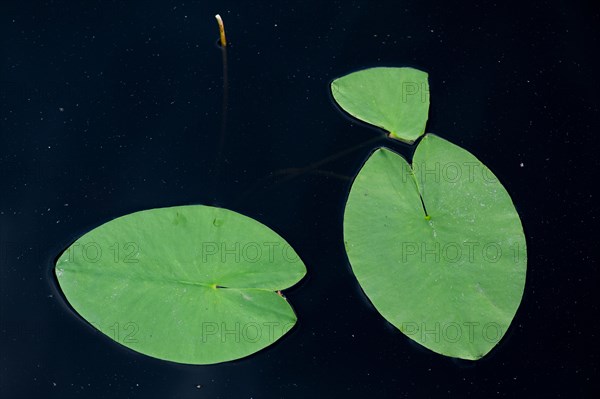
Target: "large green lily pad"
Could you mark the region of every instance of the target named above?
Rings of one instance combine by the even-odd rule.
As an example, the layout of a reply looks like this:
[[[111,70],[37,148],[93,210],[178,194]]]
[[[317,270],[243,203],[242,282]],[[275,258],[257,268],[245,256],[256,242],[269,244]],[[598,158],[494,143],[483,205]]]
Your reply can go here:
[[[296,323],[296,316],[285,298],[275,291],[293,286],[306,274],[305,266],[292,248],[279,235],[255,220],[226,209],[198,205],[173,207],[136,212],[113,220],[94,229],[80,238],[63,253],[56,263],[55,271],[59,284],[71,306],[86,320],[114,340],[136,351],[158,358],[182,363],[207,364],[237,359],[254,353],[276,341]]]
[[[413,68],[405,67],[376,67],[362,70],[349,74],[334,80],[331,84],[332,95],[341,108],[356,118],[379,127],[389,132],[390,137],[406,142],[411,143],[424,134],[428,114],[430,98],[427,73]]]
[[[344,235],[347,252],[353,271],[367,296],[382,315],[411,339],[440,354],[465,359],[477,359],[487,354],[507,331],[522,298],[526,271],[526,246],[521,222],[509,195],[491,171],[469,152],[429,133],[420,142],[414,155],[412,167],[399,155],[385,148],[377,149],[366,162],[353,183],[346,206],[344,220]]]

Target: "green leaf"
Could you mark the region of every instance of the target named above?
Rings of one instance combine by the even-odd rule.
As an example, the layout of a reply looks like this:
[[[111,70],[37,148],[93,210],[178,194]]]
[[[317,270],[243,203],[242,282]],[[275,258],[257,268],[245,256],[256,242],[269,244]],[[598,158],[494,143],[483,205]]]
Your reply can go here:
[[[412,167],[399,155],[385,148],[377,149],[365,163],[352,185],[344,214],[344,235],[347,252],[353,270],[364,291],[378,311],[391,323],[413,340],[440,354],[465,359],[478,359],[488,353],[506,332],[516,312],[523,294],[526,270],[526,243],[520,219],[507,192],[491,171],[467,151],[436,136],[428,134],[422,139],[415,152]]]
[[[334,98],[341,108],[356,118],[384,129],[390,133],[390,137],[406,142],[411,143],[424,134],[429,108],[429,96],[428,73],[408,67],[401,68],[377,67],[358,71],[334,80],[331,84],[331,90]]]
[[[161,359],[190,364],[211,364],[240,358],[254,353],[276,341],[296,323],[296,316],[285,298],[274,291],[291,287],[305,275],[305,266],[292,248],[279,235],[255,220],[226,209],[196,205],[147,210],[123,216],[97,227],[80,238],[61,255],[56,264],[55,271],[60,286],[72,307],[86,320],[114,340],[136,351]]]

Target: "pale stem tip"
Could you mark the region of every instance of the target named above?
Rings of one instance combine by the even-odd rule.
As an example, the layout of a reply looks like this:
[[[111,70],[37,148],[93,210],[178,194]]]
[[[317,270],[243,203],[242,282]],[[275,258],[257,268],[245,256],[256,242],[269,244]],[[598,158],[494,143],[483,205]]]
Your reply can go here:
[[[222,47],[226,47],[227,43],[225,33],[224,24],[222,19],[220,15],[216,13],[215,17],[218,23],[220,36],[220,43]]]

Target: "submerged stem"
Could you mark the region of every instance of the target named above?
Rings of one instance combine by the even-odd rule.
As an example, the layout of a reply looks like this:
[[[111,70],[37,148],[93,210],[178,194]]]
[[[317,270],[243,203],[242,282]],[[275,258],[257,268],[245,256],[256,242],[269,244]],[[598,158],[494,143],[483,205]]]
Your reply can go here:
[[[227,132],[227,121],[228,99],[228,77],[227,54],[227,49],[223,22],[219,14],[215,16],[219,24],[222,59],[222,72],[223,86],[222,103],[221,126],[221,131],[218,146],[216,153],[215,168],[214,174],[216,179],[219,180],[220,176],[221,167]]]

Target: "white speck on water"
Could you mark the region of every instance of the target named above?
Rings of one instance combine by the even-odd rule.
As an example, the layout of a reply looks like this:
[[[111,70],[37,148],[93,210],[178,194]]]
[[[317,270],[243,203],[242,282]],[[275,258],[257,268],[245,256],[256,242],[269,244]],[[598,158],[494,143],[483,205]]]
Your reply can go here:
[[[524,168],[524,164],[522,161],[520,164],[521,169],[523,166]]]
[[[63,275],[64,269],[60,268],[59,268],[57,272],[57,276],[60,277]]]

